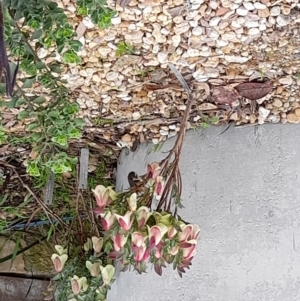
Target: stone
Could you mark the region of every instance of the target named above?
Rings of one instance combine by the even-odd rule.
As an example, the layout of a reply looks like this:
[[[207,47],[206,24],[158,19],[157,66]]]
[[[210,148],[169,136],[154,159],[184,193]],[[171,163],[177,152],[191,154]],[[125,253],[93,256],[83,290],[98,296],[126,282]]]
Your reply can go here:
[[[199,26],[197,26],[192,29],[192,34],[196,36],[198,36],[202,35],[203,31],[201,27]]]
[[[144,34],[144,32],[140,31],[132,31],[132,32],[125,34],[125,40],[126,40],[136,43],[142,43],[142,38]]]
[[[114,25],[119,25],[121,22],[121,18],[122,17],[118,16],[116,17],[115,17],[111,19],[111,23]]]
[[[256,35],[260,33],[260,32],[259,28],[250,28],[248,32],[249,35]]]
[[[273,102],[273,105],[276,107],[281,107],[283,103],[282,102],[279,98],[275,98]]]
[[[265,107],[260,106],[258,111],[260,116],[265,119],[266,118],[267,118],[270,113],[270,110],[263,108]]]
[[[218,25],[221,19],[219,16],[214,16],[216,17],[212,17],[209,22],[209,26],[213,27]]]
[[[119,73],[114,71],[111,71],[107,73],[106,76],[106,80],[109,81],[113,81],[117,79],[118,79],[119,75]]]
[[[300,123],[300,116],[298,116],[294,113],[290,113],[286,115],[288,116],[286,117],[288,122],[290,123],[294,123],[296,124]]]
[[[270,13],[268,8],[263,9],[259,10],[258,11],[258,16],[261,18],[265,18],[269,17]]]
[[[299,118],[300,116],[300,109],[298,107],[295,111],[295,113]]]
[[[181,41],[181,39],[180,35],[173,35],[172,38],[173,45],[176,47],[178,47]]]
[[[82,22],[86,28],[91,29],[95,27],[95,26],[91,19],[89,19],[91,18],[87,16],[83,18]]]
[[[254,5],[255,8],[259,10],[262,10],[267,8],[268,7],[264,4],[260,2],[255,2]]]
[[[162,64],[162,63],[166,63],[167,61],[168,54],[164,52],[159,52],[157,56],[157,58],[158,62]]]
[[[287,76],[279,79],[279,83],[283,84],[284,85],[291,85],[293,82],[293,80],[291,76]]]
[[[282,14],[281,14],[276,18],[276,24],[277,22],[278,26],[282,27],[288,25],[290,22],[290,17]]]
[[[248,10],[244,7],[240,7],[236,9],[236,11],[237,15],[242,16],[246,16],[248,14]]]
[[[255,8],[253,4],[254,3],[248,2],[244,2],[243,5],[248,11],[254,10]]]
[[[273,16],[279,16],[280,14],[280,7],[278,6],[273,6],[270,10],[270,15]]]

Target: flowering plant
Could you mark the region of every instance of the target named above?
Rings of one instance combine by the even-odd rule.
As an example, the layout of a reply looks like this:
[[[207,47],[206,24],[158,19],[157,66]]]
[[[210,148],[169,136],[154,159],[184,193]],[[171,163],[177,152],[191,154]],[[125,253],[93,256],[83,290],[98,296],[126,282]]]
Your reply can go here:
[[[69,257],[68,252],[71,250],[65,249],[59,245],[55,245],[56,252],[51,257],[55,269],[58,274],[53,278],[58,284],[56,290],[56,300],[59,301],[69,301],[84,300],[89,301],[99,300],[97,301],[105,300],[107,292],[113,282],[113,278],[115,271],[115,269],[113,265],[107,263],[103,256],[103,238],[93,237],[87,239],[87,241],[83,247],[84,252],[79,256],[72,256],[72,258],[68,260]]]
[[[177,214],[177,205],[174,209],[174,214],[169,210],[162,209],[162,207],[170,208],[169,201],[161,202],[162,197],[168,195],[165,192],[165,178],[160,163],[154,162],[147,166],[147,174],[140,178],[136,177],[134,186],[129,191],[117,194],[113,191],[111,187],[106,188],[100,184],[93,190],[97,205],[94,209],[94,213],[98,217],[102,227],[105,249],[109,258],[119,261],[126,269],[132,266],[139,273],[145,272],[148,263],[153,264],[156,273],[162,275],[162,268],[171,263],[181,276],[190,265],[192,260],[196,253],[197,240],[200,230],[199,226],[184,222]],[[154,202],[158,203],[156,210],[150,210]],[[173,198],[177,196],[173,193]]]
[[[70,301],[81,300],[105,300],[106,293],[112,283],[115,270],[114,266],[110,263],[114,260],[120,262],[125,270],[132,267],[139,273],[145,272],[148,264],[152,264],[157,274],[162,275],[162,268],[171,263],[180,276],[189,268],[196,253],[197,239],[200,232],[199,226],[183,221],[177,213],[177,208],[181,208],[181,177],[179,169],[179,161],[186,129],[186,125],[192,105],[191,91],[182,77],[172,64],[168,64],[188,94],[187,107],[185,111],[175,144],[165,159],[160,162],[154,162],[148,165],[146,175],[139,177],[131,171],[128,178],[131,188],[124,192],[116,193],[112,188],[101,185],[96,186],[93,191],[96,202],[96,206],[88,208],[86,202],[83,202],[86,229],[85,233],[98,233],[83,243],[83,227],[81,218],[82,213],[77,202],[79,231],[76,238],[76,231],[72,231],[77,240],[81,242],[75,256],[70,257],[67,251],[60,246],[56,246],[56,253],[51,256],[55,269],[59,274],[53,278],[58,281],[59,301],[66,300]],[[69,234],[73,228],[69,228]],[[70,240],[68,245],[72,246]]]

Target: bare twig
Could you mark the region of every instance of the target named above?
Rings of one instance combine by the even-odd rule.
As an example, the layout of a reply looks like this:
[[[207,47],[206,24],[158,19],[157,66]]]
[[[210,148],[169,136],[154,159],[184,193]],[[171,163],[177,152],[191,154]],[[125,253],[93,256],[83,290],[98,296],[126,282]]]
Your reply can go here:
[[[54,226],[50,217],[50,216],[58,221],[62,226],[67,227],[68,227],[67,223],[66,223],[57,215],[49,208],[45,205],[43,201],[35,194],[27,184],[25,184],[22,178],[17,171],[15,167],[15,166],[8,164],[5,162],[0,162],[3,164],[7,166],[12,169],[24,188],[28,191],[39,204],[43,210],[52,226],[54,227]]]

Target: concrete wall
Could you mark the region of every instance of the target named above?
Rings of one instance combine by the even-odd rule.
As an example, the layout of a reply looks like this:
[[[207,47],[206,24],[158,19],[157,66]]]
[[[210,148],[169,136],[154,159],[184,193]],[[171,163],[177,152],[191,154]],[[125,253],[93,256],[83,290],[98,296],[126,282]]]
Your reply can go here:
[[[140,276],[133,272],[120,273],[109,294],[108,301],[142,301],[158,300],[162,301],[173,300],[196,301],[283,301],[300,300],[300,127],[289,125],[268,125],[241,129],[231,128],[222,135],[224,128],[214,127],[205,130],[189,131],[186,138],[181,163],[183,182],[183,208],[179,214],[186,220],[200,224],[201,230],[197,254],[194,259],[192,268],[182,279],[171,269],[164,270],[162,277],[157,276],[149,266],[148,274]],[[142,145],[134,154],[125,149],[121,156],[118,168],[118,188],[128,188],[127,175],[131,170],[144,175],[147,162],[163,158],[163,152],[169,150],[174,140],[166,142],[160,152],[148,155],[153,146]]]

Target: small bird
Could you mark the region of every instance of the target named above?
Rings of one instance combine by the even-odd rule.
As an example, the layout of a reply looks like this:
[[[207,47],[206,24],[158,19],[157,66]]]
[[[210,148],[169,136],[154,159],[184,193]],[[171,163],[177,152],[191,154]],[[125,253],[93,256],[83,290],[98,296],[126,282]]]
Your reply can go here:
[[[128,180],[131,190],[131,191],[135,192],[139,194],[139,193],[143,193],[146,189],[145,184],[145,179],[142,178],[144,177],[140,177],[133,171],[128,174]]]
[[[138,176],[134,171],[133,171],[129,173],[128,176],[128,181],[131,188],[136,186],[141,179]]]

